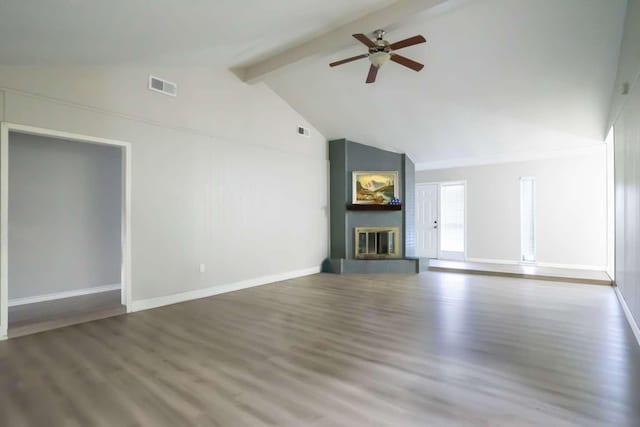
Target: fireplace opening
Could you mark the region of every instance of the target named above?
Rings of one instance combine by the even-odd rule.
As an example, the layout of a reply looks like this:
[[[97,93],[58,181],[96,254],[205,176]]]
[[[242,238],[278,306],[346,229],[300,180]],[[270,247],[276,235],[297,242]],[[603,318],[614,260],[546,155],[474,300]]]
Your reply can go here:
[[[355,258],[360,259],[376,259],[395,258],[399,257],[399,227],[355,227]]]

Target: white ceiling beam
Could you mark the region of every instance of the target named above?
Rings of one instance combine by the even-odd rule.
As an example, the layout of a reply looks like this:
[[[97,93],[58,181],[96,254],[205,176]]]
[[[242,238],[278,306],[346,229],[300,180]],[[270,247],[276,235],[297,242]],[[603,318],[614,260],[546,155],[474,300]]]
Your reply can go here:
[[[413,18],[418,14],[448,3],[457,3],[457,1],[445,0],[399,0],[398,2],[343,25],[313,39],[279,53],[275,55],[244,67],[233,70],[243,81],[253,83],[261,80],[265,75],[309,57],[321,54],[327,55],[347,48],[357,43],[350,35],[357,33],[369,33],[379,28],[388,29]]]

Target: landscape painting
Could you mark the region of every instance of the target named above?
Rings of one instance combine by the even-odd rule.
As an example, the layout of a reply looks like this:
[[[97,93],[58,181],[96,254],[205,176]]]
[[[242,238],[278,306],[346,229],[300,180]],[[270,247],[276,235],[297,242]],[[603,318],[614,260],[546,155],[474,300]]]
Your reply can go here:
[[[398,178],[398,171],[353,171],[353,189],[352,204],[389,204],[394,197],[398,199],[398,188],[397,184]]]

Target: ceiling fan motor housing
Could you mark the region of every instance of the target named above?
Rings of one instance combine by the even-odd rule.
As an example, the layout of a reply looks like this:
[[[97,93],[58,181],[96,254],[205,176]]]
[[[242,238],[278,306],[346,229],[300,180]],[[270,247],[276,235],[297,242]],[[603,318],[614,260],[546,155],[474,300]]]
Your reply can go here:
[[[379,30],[375,33],[377,33],[377,38],[375,41],[376,46],[369,49],[369,59],[371,63],[377,67],[381,66],[388,62],[390,58],[391,50],[389,42],[381,38],[385,31]]]
[[[376,46],[369,49],[369,60],[374,66],[379,67],[383,65],[389,61],[391,52],[390,43],[383,39],[385,31],[380,29],[374,32],[376,39],[374,42]]]

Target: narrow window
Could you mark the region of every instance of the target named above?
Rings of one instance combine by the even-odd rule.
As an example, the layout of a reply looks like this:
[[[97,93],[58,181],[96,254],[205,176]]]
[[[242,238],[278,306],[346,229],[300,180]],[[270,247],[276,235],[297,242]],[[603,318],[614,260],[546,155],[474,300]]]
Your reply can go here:
[[[459,257],[463,256],[465,249],[465,184],[442,184],[441,189],[441,252],[444,253],[444,258],[455,254]]]
[[[520,191],[521,199],[520,203],[521,229],[521,260],[527,262],[535,262],[536,254],[536,243],[535,239],[536,223],[536,203],[535,178],[529,177],[522,177],[520,181]]]

